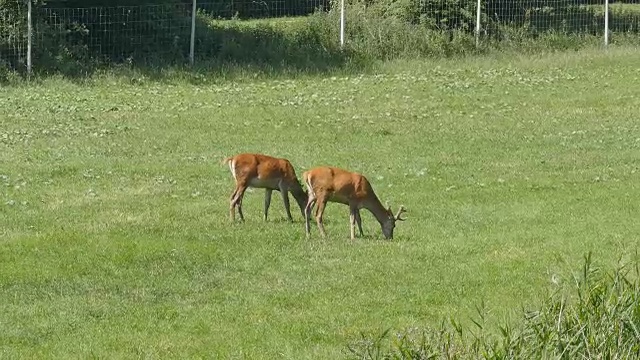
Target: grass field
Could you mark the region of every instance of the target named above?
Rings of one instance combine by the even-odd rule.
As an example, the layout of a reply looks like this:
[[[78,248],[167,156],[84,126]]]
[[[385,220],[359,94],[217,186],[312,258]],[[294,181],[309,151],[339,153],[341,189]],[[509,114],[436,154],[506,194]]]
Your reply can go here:
[[[465,323],[483,299],[493,320],[509,319],[522,306],[534,306],[555,281],[565,281],[569,271],[578,270],[584,254],[592,250],[597,263],[610,264],[635,252],[640,238],[640,137],[637,50],[621,48],[604,52],[600,49],[523,58],[511,56],[432,61],[393,62],[367,73],[272,79],[243,77],[234,81],[183,77],[154,82],[141,76],[104,76],[82,83],[55,80],[0,89],[0,354],[2,358],[239,358],[332,359],[346,356],[346,345],[364,333],[434,324],[452,315]],[[348,208],[329,204],[325,217],[329,238],[322,241],[314,225],[312,239],[306,240],[300,212],[294,211],[295,224],[287,223],[280,198],[274,195],[269,222],[261,221],[263,190],[247,193],[244,203],[246,224],[231,224],[228,219],[228,198],[234,186],[228,169],[219,163],[224,157],[248,150],[290,158],[299,175],[310,166],[329,164],[365,173],[383,201],[408,208],[407,221],[398,224],[393,242],[382,240],[381,230],[370,213],[362,211],[366,237],[349,242]]]

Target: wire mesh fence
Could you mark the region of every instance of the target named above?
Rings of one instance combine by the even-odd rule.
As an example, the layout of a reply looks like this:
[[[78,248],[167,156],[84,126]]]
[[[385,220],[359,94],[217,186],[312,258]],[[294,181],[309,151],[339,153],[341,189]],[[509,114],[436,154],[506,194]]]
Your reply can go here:
[[[208,1],[198,2],[197,6],[198,10],[214,19],[228,19],[235,18],[242,19],[271,18],[297,16],[301,16],[310,14],[317,10],[324,11],[329,10],[329,0],[271,0],[267,1],[263,0],[258,1],[254,0],[227,0],[223,1]]]
[[[0,9],[0,67],[4,66],[15,69],[19,68],[26,69],[27,47],[27,7],[25,2],[16,0],[4,1]]]
[[[94,62],[118,62],[139,61],[151,63],[156,59],[181,63],[188,61],[192,50],[198,56],[215,56],[215,52],[197,46],[203,43],[198,35],[211,30],[211,21],[234,19],[268,19],[305,16],[317,12],[340,11],[334,8],[340,2],[329,0],[218,0],[198,1],[194,11],[192,0],[130,6],[70,7],[60,6],[35,6],[32,11],[34,68],[44,64],[54,69],[58,66],[76,66],[80,68]],[[492,41],[508,42],[516,36],[534,38],[540,34],[555,33],[605,37],[605,22],[611,34],[640,34],[640,0],[627,0],[606,5],[603,0],[409,0],[410,6],[400,6],[401,2],[349,0],[347,12],[355,5],[367,10],[361,16],[371,16],[372,20],[391,17],[441,33],[463,32],[469,34],[477,33],[479,42],[488,44]],[[0,0],[0,66],[22,70],[26,69],[28,31],[26,0]],[[217,34],[216,40],[225,41],[224,34]]]
[[[188,48],[191,29],[191,6],[183,3],[173,4],[78,8],[40,8],[35,15],[39,20],[35,28],[35,44],[40,56],[48,56],[47,52],[55,49],[57,44],[63,43],[73,48],[74,55],[87,58],[95,54],[102,58],[114,61],[126,61],[136,54],[145,54],[149,56],[165,58],[172,55],[180,56]]]
[[[527,3],[521,1],[507,2],[491,0],[487,2],[486,11],[490,18],[500,24],[507,24],[527,27],[533,30],[540,31],[565,27],[581,31],[584,26],[588,26],[592,24],[592,17],[587,8],[582,6],[576,1],[559,0],[531,1]],[[600,30],[604,27],[599,24]],[[602,6],[603,2],[597,5]]]
[[[587,4],[574,0],[540,0],[507,2],[503,1],[489,0],[486,5],[486,12],[489,20],[500,26],[508,25],[523,28],[531,32],[540,33],[550,31],[555,31],[564,33],[595,34],[600,34],[604,32],[604,1],[599,1],[592,4]]]

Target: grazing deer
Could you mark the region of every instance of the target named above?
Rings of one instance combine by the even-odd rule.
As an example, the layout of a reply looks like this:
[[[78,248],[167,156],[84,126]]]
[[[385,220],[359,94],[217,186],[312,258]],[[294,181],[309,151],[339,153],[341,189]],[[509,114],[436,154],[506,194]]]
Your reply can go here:
[[[322,236],[326,236],[322,220],[325,207],[327,202],[335,202],[348,205],[350,209],[350,231],[351,239],[355,240],[355,226],[357,222],[361,237],[363,234],[359,209],[363,208],[368,209],[375,217],[381,226],[383,234],[386,239],[393,239],[393,233],[396,221],[405,221],[399,216],[406,211],[402,205],[397,214],[393,214],[390,207],[386,208],[382,205],[369,182],[363,175],[332,167],[317,167],[304,172],[302,178],[308,189],[308,200],[305,210],[305,227],[307,238],[310,234],[310,218],[312,209],[317,202],[315,217]]]
[[[242,200],[245,192],[248,187],[259,188],[265,188],[264,219],[266,222],[271,199],[272,191],[276,190],[281,192],[287,216],[289,221],[293,221],[291,214],[288,193],[291,192],[299,206],[302,214],[304,217],[304,210],[308,197],[307,192],[303,190],[302,186],[298,180],[294,168],[288,160],[260,154],[243,153],[224,159],[222,164],[228,164],[236,183],[236,187],[230,198],[230,215],[231,221],[235,221],[235,208],[237,207],[241,222],[244,221],[242,209]]]

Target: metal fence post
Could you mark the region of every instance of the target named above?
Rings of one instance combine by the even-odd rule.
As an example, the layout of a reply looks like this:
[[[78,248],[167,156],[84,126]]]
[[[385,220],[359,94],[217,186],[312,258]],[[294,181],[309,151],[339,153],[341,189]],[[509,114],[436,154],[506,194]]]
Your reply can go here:
[[[192,12],[191,27],[190,48],[189,61],[192,66],[194,65],[195,45],[195,40],[196,22],[197,0],[193,0],[192,3]]]
[[[476,48],[479,47],[479,41],[481,25],[481,1],[483,0],[477,0],[476,18],[475,39],[476,44]]]
[[[341,0],[340,19],[340,43],[341,49],[344,45],[344,41],[345,23],[345,7],[344,0]]]
[[[27,0],[27,73],[29,78],[32,72],[32,0]]]
[[[604,23],[604,43],[605,47],[607,47],[609,43],[609,0],[605,0],[605,5],[604,12],[605,10]]]

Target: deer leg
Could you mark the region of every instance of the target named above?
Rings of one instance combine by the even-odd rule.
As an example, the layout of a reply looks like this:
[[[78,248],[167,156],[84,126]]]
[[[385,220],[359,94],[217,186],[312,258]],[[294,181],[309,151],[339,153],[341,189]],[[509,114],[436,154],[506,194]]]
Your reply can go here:
[[[238,203],[238,211],[239,217],[242,222],[244,222],[244,218],[242,208],[242,197],[241,197]]]
[[[309,199],[305,208],[305,228],[307,239],[310,235],[310,222],[311,212],[316,202],[316,198],[309,198]]]
[[[351,240],[355,240],[355,234],[356,218],[357,208],[350,207],[350,213],[349,217],[350,225],[350,236]]]
[[[290,203],[287,189],[285,189],[281,188],[280,190],[282,197],[287,217],[290,222],[293,222],[293,220],[290,209]]]
[[[270,205],[272,193],[273,190],[271,189],[265,189],[265,193],[264,212],[264,220],[267,221],[268,216],[268,212]]]
[[[315,204],[317,199],[315,195],[312,191],[309,191],[309,196],[304,210],[305,226],[306,237],[309,238],[310,236],[310,222],[311,212]]]
[[[244,217],[242,211],[242,200],[247,187],[246,185],[242,184],[237,185],[236,189],[230,201],[230,210],[231,220],[234,221],[235,219],[235,209],[237,206],[239,216],[241,221],[244,221]]]
[[[365,236],[364,235],[362,227],[361,217],[360,214],[360,210],[356,208],[355,213],[355,218],[359,231],[361,237]]]
[[[323,215],[326,204],[326,199],[320,199],[317,204],[316,217],[317,224],[319,229],[322,236],[322,237],[326,237],[326,233],[323,224]]]
[[[237,186],[230,198],[230,208],[229,206],[230,218],[231,222],[234,222],[235,220],[235,198],[237,194],[238,188],[237,190]]]

